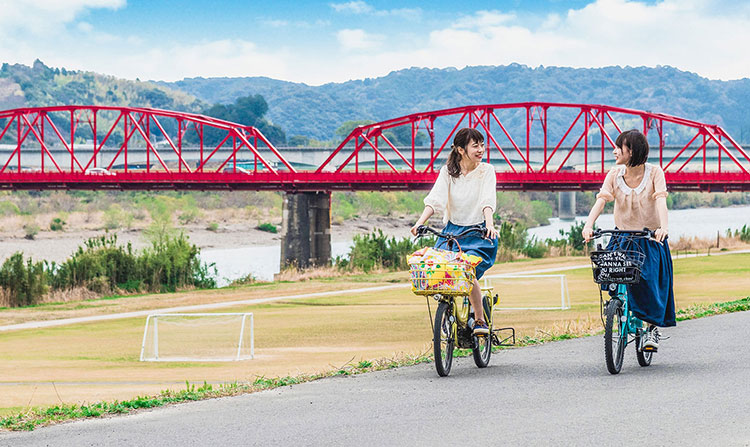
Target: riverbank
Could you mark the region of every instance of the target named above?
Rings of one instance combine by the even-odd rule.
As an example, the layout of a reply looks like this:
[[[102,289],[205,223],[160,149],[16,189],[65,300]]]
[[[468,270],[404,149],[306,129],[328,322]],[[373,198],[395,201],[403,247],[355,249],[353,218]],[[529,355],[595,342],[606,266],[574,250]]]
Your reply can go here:
[[[111,234],[117,234],[118,242],[123,245],[130,243],[134,249],[140,249],[150,245],[146,232],[147,225],[134,225],[129,229],[106,230],[99,226],[77,225],[75,230],[57,231],[39,231],[33,239],[27,239],[21,226],[16,218],[11,222],[0,222],[0,262],[18,251],[23,252],[26,257],[31,257],[35,260],[44,260],[58,262],[64,261],[90,238],[101,236],[107,231]],[[242,247],[253,247],[279,245],[281,235],[259,230],[250,222],[237,219],[223,221],[216,230],[208,230],[205,225],[190,224],[176,227],[176,231],[182,231],[189,237],[190,242],[198,246],[201,251]],[[387,235],[399,238],[408,236],[413,220],[406,217],[372,217],[350,219],[331,226],[332,243],[351,241],[355,235],[369,233],[379,228]],[[280,222],[276,222],[276,227],[280,229]]]

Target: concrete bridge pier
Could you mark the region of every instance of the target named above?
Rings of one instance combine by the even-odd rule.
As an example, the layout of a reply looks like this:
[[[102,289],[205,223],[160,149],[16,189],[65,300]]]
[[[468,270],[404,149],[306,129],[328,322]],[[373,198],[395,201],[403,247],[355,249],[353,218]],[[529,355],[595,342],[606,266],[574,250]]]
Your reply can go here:
[[[576,216],[576,206],[575,191],[558,191],[558,217],[562,220],[574,220]]]
[[[286,194],[284,198],[282,218],[281,241],[281,269],[293,265],[302,268],[314,266],[329,265],[331,258],[331,220],[330,216],[331,192],[296,192]]]

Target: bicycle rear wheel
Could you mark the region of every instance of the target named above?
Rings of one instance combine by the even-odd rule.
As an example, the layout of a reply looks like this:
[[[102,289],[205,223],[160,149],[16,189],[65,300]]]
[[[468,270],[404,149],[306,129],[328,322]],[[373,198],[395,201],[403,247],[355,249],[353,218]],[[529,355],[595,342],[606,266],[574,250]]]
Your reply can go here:
[[[618,374],[622,368],[625,347],[627,343],[627,333],[622,333],[622,322],[623,310],[621,301],[617,299],[612,299],[607,306],[606,310],[605,333],[604,337],[605,343],[605,357],[607,368],[610,374]]]
[[[440,302],[437,308],[435,316],[433,340],[434,354],[435,364],[438,375],[445,378],[450,372],[453,358],[454,342],[451,319],[452,315],[452,308],[448,302]]]
[[[486,318],[486,322],[491,332],[485,336],[473,336],[474,345],[472,349],[473,358],[477,367],[484,368],[488,366],[492,351],[492,320],[491,316],[492,308],[488,299],[485,295],[482,299],[482,301]]]
[[[635,338],[636,353],[638,362],[640,366],[645,367],[650,365],[652,360],[653,355],[653,351],[642,351],[642,345],[645,334],[645,330],[643,328],[639,328]]]

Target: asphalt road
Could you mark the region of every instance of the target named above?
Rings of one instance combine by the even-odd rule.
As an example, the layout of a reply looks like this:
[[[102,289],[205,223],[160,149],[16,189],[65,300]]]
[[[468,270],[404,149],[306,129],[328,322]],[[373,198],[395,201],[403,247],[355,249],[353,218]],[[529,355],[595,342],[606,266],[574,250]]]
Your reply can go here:
[[[249,445],[456,445],[623,445],[635,443],[646,445],[750,445],[750,311],[679,323],[678,327],[664,331],[665,339],[650,368],[639,368],[632,345],[628,347],[622,372],[616,376],[608,374],[604,363],[602,336],[598,336],[494,353],[489,369],[477,370],[471,358],[458,359],[449,378],[437,378],[432,364],[313,382],[255,394],[183,404],[132,415],[62,424],[24,433],[0,433],[0,446]]]

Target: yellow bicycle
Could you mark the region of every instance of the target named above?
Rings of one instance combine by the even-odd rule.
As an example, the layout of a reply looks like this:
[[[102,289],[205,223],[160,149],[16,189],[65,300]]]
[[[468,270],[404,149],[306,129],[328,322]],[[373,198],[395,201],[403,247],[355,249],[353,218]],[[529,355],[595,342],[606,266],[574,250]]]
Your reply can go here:
[[[475,315],[468,300],[475,276],[474,267],[464,262],[446,262],[441,264],[426,266],[421,263],[410,264],[410,273],[413,293],[426,296],[433,334],[433,346],[436,370],[439,376],[443,377],[449,375],[453,359],[454,349],[471,349],[475,363],[480,369],[488,366],[492,352],[492,346],[506,346],[515,344],[515,330],[511,327],[493,329],[493,310],[498,301],[498,295],[493,293],[493,287],[481,287],[484,319],[490,329],[489,336],[473,335]],[[447,240],[449,250],[455,245],[460,249],[458,240],[472,234],[479,234],[484,238],[486,229],[478,226],[470,228],[457,235],[443,233],[426,226],[420,226],[417,230],[417,239],[430,233]],[[433,321],[431,313],[430,297],[439,303]],[[500,334],[509,330],[511,334],[506,337]]]

